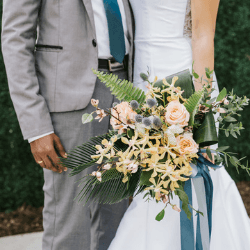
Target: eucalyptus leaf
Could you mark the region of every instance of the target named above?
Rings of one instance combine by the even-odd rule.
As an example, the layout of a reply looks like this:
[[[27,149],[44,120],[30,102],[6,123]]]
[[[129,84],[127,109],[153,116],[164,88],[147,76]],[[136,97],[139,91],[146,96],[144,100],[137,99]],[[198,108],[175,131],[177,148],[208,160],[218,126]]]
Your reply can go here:
[[[228,116],[223,119],[227,122],[234,122],[238,121],[234,118],[230,116]]]
[[[206,72],[206,76],[209,80],[211,78],[210,74],[208,73],[210,72]]]
[[[213,160],[212,154],[210,149],[208,147],[206,150],[206,153],[211,160]]]
[[[199,75],[198,74],[194,72],[193,75],[197,80],[199,77]]]
[[[156,217],[155,219],[158,221],[160,221],[164,218],[165,214],[165,209],[163,209]]]
[[[212,103],[216,101],[216,97],[211,99],[206,103],[210,105],[212,104]]]
[[[227,95],[227,91],[226,88],[223,88],[221,92],[219,94],[216,101],[218,102],[223,100],[226,96]]]
[[[93,115],[91,114],[85,113],[82,117],[82,123],[85,124],[93,121]]]
[[[226,165],[228,168],[228,161],[227,156],[226,154],[224,158],[225,160]]]
[[[227,146],[221,146],[223,147],[219,147],[218,146],[217,151],[223,152],[227,150],[227,149],[231,147]]]
[[[238,166],[236,161],[235,161],[233,157],[230,157],[229,160],[233,166],[237,167]]]

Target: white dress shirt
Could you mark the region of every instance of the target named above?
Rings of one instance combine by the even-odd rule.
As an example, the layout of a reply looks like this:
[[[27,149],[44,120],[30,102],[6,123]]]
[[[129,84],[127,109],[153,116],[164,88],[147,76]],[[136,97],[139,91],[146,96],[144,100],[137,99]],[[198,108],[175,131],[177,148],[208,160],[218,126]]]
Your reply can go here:
[[[98,49],[98,58],[103,59],[107,59],[112,57],[110,53],[109,33],[108,28],[108,24],[106,15],[104,7],[103,0],[91,0],[93,9],[95,26],[96,30],[96,34]],[[126,21],[125,8],[124,10],[123,0],[117,0],[120,9],[122,20],[124,32],[126,51],[127,55],[130,48],[130,46],[127,36],[128,38],[128,31]],[[54,133],[54,131],[49,131],[51,132],[34,137],[28,139],[29,143],[50,134]]]
[[[96,30],[96,35],[98,47],[98,57],[101,59],[107,59],[111,57],[110,50],[109,36],[108,25],[107,19],[103,2],[103,0],[91,0],[94,14],[94,18]],[[125,41],[126,49],[126,54],[128,54],[129,49],[130,45],[127,36],[128,38],[128,30],[126,22],[126,18],[125,11],[123,3],[123,0],[117,0],[120,9],[122,20],[124,32]]]

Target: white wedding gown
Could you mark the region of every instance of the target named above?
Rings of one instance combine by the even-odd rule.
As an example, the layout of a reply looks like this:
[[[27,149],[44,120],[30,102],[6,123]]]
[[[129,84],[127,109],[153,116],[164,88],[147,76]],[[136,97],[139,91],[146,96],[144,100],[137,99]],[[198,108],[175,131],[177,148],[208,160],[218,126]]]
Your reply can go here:
[[[145,90],[145,86],[139,76],[140,73],[150,71],[152,81],[155,76],[161,79],[167,76],[192,67],[192,49],[190,39],[191,35],[190,4],[189,0],[130,0],[131,5],[134,13],[136,26],[135,41],[135,58],[134,81],[137,85]],[[146,202],[143,198],[144,193],[136,196],[124,216],[121,222],[116,235],[111,244],[108,250],[181,250],[180,229],[180,214],[168,206],[165,217],[161,222],[155,220],[156,215],[163,209],[164,205],[154,201]],[[214,186],[212,232],[210,250],[250,250],[250,222],[240,195],[234,182],[223,167],[215,171],[211,170],[211,174]],[[195,192],[193,190],[193,206],[198,209]],[[173,204],[179,205],[178,197],[174,197]],[[196,221],[194,221],[194,228],[196,228]]]

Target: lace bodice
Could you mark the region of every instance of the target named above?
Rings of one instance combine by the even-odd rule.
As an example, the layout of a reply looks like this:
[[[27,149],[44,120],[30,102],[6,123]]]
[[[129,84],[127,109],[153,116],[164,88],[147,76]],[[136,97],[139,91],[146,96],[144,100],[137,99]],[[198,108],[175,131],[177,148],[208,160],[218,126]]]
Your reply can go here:
[[[183,33],[185,37],[193,38],[192,37],[192,24],[191,9],[191,0],[187,0],[186,13],[184,25],[184,33]]]

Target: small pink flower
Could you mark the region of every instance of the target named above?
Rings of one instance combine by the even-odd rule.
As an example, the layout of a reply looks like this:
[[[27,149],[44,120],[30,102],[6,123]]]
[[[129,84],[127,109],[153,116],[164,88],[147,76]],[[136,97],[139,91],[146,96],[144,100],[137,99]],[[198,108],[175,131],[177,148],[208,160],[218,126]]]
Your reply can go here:
[[[220,113],[226,113],[226,110],[223,108],[217,108],[216,111]]]
[[[226,98],[225,97],[223,101],[224,105],[228,105],[229,104],[229,100]]]
[[[99,103],[99,100],[91,99],[91,105],[97,108]]]
[[[127,170],[133,171],[130,173],[136,173],[138,170],[138,164],[132,163],[130,163],[127,168],[129,169]]]
[[[176,205],[175,205],[171,208],[174,208],[172,209],[178,212],[181,212],[181,209]]]
[[[209,108],[203,105],[199,104],[199,111],[203,113],[209,112]]]
[[[97,115],[95,118],[96,119],[100,119],[99,122],[101,122],[104,117],[107,116],[107,115],[103,109],[100,109],[96,111]]]
[[[96,176],[96,173],[98,172],[94,171],[93,171],[91,175],[94,176]]]
[[[164,195],[162,199],[164,204],[167,203],[169,199],[167,195]]]
[[[102,179],[101,176],[103,175],[99,172],[96,173],[96,177],[101,183]]]
[[[103,169],[106,170],[110,170],[111,168],[111,164],[107,164],[103,166]]]
[[[96,177],[101,183],[102,179],[101,176],[102,176],[101,172],[98,172],[94,171],[94,173],[93,171],[91,175],[93,176],[97,176]]]

